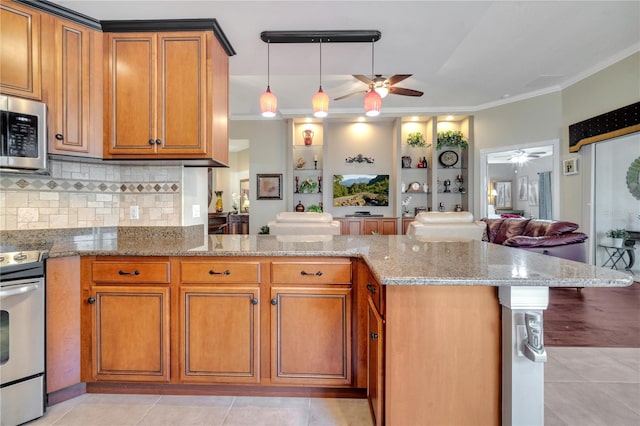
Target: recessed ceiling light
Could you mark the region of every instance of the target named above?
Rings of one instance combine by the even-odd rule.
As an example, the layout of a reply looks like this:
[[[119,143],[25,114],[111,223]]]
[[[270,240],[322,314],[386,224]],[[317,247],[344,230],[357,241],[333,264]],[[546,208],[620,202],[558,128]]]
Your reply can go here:
[[[364,122],[366,120],[365,117],[358,117],[357,121],[360,122]]]
[[[512,95],[508,94],[504,94],[503,93],[502,98],[508,98]]]
[[[451,115],[447,115],[449,116],[446,116],[446,119],[447,121],[451,121],[455,118]]]

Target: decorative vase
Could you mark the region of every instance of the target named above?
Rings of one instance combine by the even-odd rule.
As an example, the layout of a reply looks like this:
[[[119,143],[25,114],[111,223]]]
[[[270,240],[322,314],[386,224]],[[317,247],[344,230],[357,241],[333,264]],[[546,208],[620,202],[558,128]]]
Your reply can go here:
[[[305,208],[303,204],[302,204],[300,200],[299,203],[296,205],[295,210],[297,212],[304,212],[305,210]]]
[[[312,144],[313,140],[314,133],[312,130],[308,129],[307,129],[302,132],[304,143],[304,144],[308,146]]]
[[[223,210],[223,204],[222,197],[223,191],[215,191],[216,198],[216,202],[215,207],[216,212],[222,212]]]
[[[615,248],[622,248],[624,244],[625,239],[623,238],[612,238],[612,243]]]

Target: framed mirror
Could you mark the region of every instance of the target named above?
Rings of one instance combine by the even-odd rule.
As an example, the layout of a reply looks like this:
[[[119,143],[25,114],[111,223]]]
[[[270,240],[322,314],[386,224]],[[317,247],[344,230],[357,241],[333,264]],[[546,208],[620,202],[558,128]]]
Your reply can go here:
[[[239,209],[240,213],[249,213],[249,190],[250,188],[249,179],[240,179],[240,198]]]
[[[497,181],[493,183],[496,193],[494,202],[496,210],[501,209],[512,209],[512,188],[511,181]]]

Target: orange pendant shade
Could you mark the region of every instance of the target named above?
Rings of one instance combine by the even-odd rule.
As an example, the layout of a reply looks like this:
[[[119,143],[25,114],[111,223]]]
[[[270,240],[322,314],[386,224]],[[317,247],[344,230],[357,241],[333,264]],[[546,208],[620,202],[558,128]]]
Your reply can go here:
[[[277,104],[277,97],[270,91],[270,87],[268,85],[266,90],[260,97],[260,105],[263,117],[268,117],[268,118],[276,116]]]
[[[329,96],[323,91],[320,85],[319,91],[313,96],[312,100],[312,104],[315,117],[326,117],[328,114]]]
[[[382,103],[382,99],[380,95],[374,90],[370,90],[365,96],[364,101],[365,115],[371,117],[379,115]]]

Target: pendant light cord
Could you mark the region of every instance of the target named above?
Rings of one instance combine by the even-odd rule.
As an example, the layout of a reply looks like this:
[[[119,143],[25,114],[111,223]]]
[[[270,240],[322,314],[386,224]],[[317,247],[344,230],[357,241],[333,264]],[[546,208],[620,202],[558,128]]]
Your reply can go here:
[[[371,69],[372,69],[371,79],[373,80],[375,75],[374,74],[374,44],[375,40],[372,39],[372,65]]]
[[[270,40],[267,41],[268,53],[268,88],[270,85]]]
[[[320,38],[319,41],[320,61],[319,59],[319,85],[321,89],[322,81],[322,38]]]

